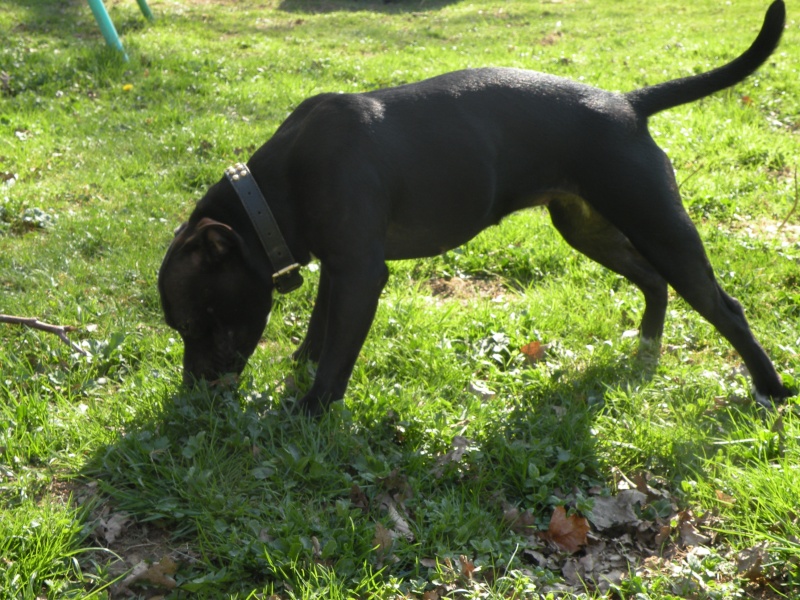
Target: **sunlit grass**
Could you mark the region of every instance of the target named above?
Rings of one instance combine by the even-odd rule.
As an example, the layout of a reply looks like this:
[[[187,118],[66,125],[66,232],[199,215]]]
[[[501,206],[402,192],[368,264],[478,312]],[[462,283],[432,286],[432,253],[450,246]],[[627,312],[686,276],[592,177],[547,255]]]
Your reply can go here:
[[[632,572],[617,589],[624,598],[736,597],[749,585],[735,571],[737,553],[763,544],[766,584],[785,594],[797,584],[798,424],[792,409],[768,414],[753,405],[739,358],[710,326],[673,296],[658,365],[637,359],[636,329],[643,309],[642,297],[627,282],[576,254],[558,237],[541,209],[515,215],[461,248],[435,258],[390,264],[391,277],[345,399],[318,422],[291,415],[289,408],[313,376],[313,367],[291,365],[290,354],[305,330],[318,274],[308,269],[304,288],[278,300],[265,339],[251,361],[238,394],[180,391],[181,342],[163,323],[155,287],[156,271],[173,231],[224,167],[253,153],[303,98],[321,91],[359,91],[403,83],[468,66],[502,65],[541,70],[618,91],[698,72],[732,58],[750,43],[763,17],[765,2],[614,3],[459,1],[276,0],[265,3],[149,2],[158,20],[146,24],[134,2],[107,3],[131,59],[126,63],[105,47],[85,3],[41,1],[0,5],[0,311],[80,327],[70,335],[86,356],[48,334],[0,324],[0,598],[180,596],[312,598],[417,597],[443,589],[461,598],[537,597],[555,594],[565,575],[531,559],[537,541],[514,530],[502,516],[509,506],[530,512],[534,529],[546,529],[555,504],[586,512],[594,495],[614,493],[622,480],[644,473],[658,479],[678,509],[713,514],[714,548],[681,562]],[[733,90],[652,118],[651,132],[672,158],[687,208],[698,225],[721,284],[743,303],[754,330],[788,383],[795,384],[799,341],[797,213],[778,229],[795,202],[794,163],[800,155],[797,24],[791,7],[784,44],[761,72]],[[174,590],[141,580],[123,583],[138,564],[177,555]],[[396,503],[411,534],[382,540],[380,527],[397,532],[386,498]],[[110,543],[103,519],[127,512],[130,528]],[[543,359],[531,364],[519,350],[533,340],[547,346]],[[456,440],[467,445],[458,461],[446,459]],[[461,555],[478,569],[475,579],[464,577]],[[450,297],[434,288],[462,281]]]

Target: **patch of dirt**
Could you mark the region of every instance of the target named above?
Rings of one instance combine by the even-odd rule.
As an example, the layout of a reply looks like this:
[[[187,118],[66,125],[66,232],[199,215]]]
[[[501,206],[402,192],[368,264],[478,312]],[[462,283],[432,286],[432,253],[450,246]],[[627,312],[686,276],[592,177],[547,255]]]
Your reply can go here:
[[[555,31],[538,40],[538,44],[542,46],[551,46],[556,44],[561,41],[563,37],[563,33],[560,31]]]
[[[432,296],[440,304],[448,300],[460,301],[464,306],[476,298],[489,299],[495,302],[501,302],[509,291],[507,287],[498,279],[485,279],[452,277],[453,278],[432,278],[422,285],[429,290]]]
[[[783,245],[795,245],[800,243],[800,224],[796,224],[789,222],[784,223],[771,219],[761,218],[755,219],[737,216],[734,222],[730,228],[732,232],[743,234],[750,238],[762,240],[768,240]],[[795,214],[788,220],[797,222],[800,219],[800,215]]]
[[[112,503],[102,497],[98,489],[98,482],[54,481],[48,488],[48,494],[66,504],[70,502],[77,506],[92,506],[90,514],[86,517],[85,528],[91,532],[86,544],[94,549],[80,555],[80,560],[86,572],[94,571],[94,565],[102,565],[109,575],[120,578],[109,590],[109,599],[138,597],[136,591],[143,586],[152,591],[166,592],[175,588],[177,584],[173,576],[180,567],[195,564],[200,556],[185,542],[176,542],[169,531],[160,528],[151,523],[139,523],[133,516],[115,509]]]

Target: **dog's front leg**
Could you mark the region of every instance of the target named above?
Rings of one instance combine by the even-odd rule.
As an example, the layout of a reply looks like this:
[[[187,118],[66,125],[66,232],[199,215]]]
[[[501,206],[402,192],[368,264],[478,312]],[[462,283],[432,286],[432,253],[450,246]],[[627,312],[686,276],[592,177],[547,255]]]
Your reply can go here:
[[[388,278],[388,270],[383,260],[362,258],[357,262],[352,260],[344,261],[340,265],[323,264],[323,273],[327,273],[328,287],[326,294],[327,313],[325,317],[324,336],[317,373],[311,389],[299,402],[300,410],[311,415],[320,414],[330,403],[343,397],[356,360],[372,323],[381,292]],[[312,322],[312,327],[322,325]],[[307,346],[312,349],[313,341]],[[309,335],[313,332],[310,327]]]
[[[296,361],[308,360],[315,362],[319,362],[326,334],[330,298],[331,282],[327,267],[322,265],[317,296],[313,308],[305,338],[291,357]]]

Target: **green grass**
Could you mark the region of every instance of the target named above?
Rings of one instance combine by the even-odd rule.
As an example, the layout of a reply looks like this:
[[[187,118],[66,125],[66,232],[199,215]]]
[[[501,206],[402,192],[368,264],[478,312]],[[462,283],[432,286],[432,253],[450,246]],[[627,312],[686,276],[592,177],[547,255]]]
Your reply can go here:
[[[672,299],[658,365],[636,358],[637,342],[623,333],[638,326],[643,299],[628,283],[570,250],[539,210],[515,215],[461,248],[434,259],[396,263],[344,403],[314,423],[287,410],[313,374],[288,359],[306,327],[318,273],[306,269],[307,286],[278,300],[268,329],[237,394],[180,391],[181,342],[162,322],[155,275],[173,230],[227,165],[254,152],[303,98],[321,91],[358,91],[403,83],[462,67],[500,65],[542,70],[618,91],[698,72],[730,59],[752,42],[767,2],[605,2],[301,0],[223,2],[151,1],[157,21],[146,23],[134,2],[106,2],[131,59],[126,63],[105,47],[85,1],[13,0],[0,4],[0,311],[80,327],[71,336],[85,356],[45,333],[0,324],[0,598],[202,597],[207,598],[473,598],[600,597],[604,592],[569,578],[569,566],[597,549],[596,563],[611,566],[614,552],[631,558],[611,593],[620,598],[737,598],[768,594],[792,597],[799,583],[800,423],[793,409],[767,413],[753,406],[738,357],[716,332],[678,298]],[[799,19],[791,2],[784,42],[765,68],[737,88],[652,118],[651,131],[673,160],[686,206],[696,221],[722,285],[742,301],[754,330],[787,382],[796,386],[800,329],[798,213],[779,231],[796,198],[793,171],[800,153]],[[572,557],[552,550],[532,532],[547,530],[555,505],[586,516],[598,498],[647,479],[652,490],[638,516],[667,530],[660,542],[629,530],[605,533]],[[681,518],[696,526],[709,539],[702,549],[682,546]],[[735,566],[754,547],[764,556],[751,582]],[[549,345],[544,359],[531,366],[519,350],[534,339]],[[431,292],[450,280],[451,297]],[[522,528],[508,515],[525,514]]]

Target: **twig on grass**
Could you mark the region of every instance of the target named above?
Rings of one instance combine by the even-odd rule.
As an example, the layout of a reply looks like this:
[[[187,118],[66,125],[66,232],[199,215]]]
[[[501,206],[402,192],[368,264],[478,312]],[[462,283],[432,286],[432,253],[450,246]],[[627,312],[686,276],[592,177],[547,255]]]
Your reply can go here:
[[[795,211],[797,207],[798,203],[798,190],[797,169],[795,165],[794,172],[794,178],[795,196],[793,205],[789,212],[781,223],[778,227],[778,232],[785,226],[789,219]]]
[[[66,326],[54,325],[42,322],[33,317],[24,317],[0,314],[0,323],[17,324],[56,335],[61,341],[68,345],[77,352],[85,356],[89,356],[88,352],[67,338],[67,333],[80,329],[74,326]]]
[[[702,162],[698,167],[688,174],[678,185],[678,191],[680,191],[684,184],[697,174],[703,169],[705,165]]]

